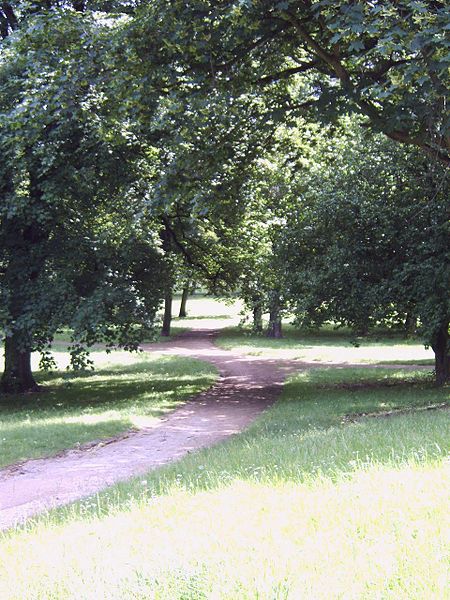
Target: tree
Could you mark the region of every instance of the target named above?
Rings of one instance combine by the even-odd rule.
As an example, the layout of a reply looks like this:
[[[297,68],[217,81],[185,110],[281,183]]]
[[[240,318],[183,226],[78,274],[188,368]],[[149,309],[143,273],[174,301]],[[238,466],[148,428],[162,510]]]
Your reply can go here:
[[[372,127],[398,142],[419,147],[430,155],[448,164],[450,147],[448,104],[450,54],[446,35],[450,21],[450,9],[445,1],[382,1],[372,2],[325,0],[314,2],[304,0],[225,2],[159,0],[141,8],[140,28],[162,52],[166,65],[170,65],[171,74],[166,81],[168,91],[177,91],[182,80],[190,79],[192,91],[204,86],[206,93],[213,87],[231,89],[235,97],[250,93],[273,97],[284,97],[284,109],[293,113],[315,106],[328,117],[340,110],[343,99],[368,120]]]
[[[135,8],[138,2],[131,0],[22,0],[18,2],[2,1],[0,5],[0,38],[5,39],[14,31],[24,24],[28,18],[38,14],[44,14],[53,9],[66,10],[73,10],[80,13],[96,11],[113,15],[133,14]]]
[[[241,191],[246,203],[246,216],[239,232],[243,254],[245,253],[238,291],[246,307],[253,315],[253,333],[263,333],[263,314],[269,313],[269,320],[266,335],[275,338],[282,338],[282,318],[286,310],[286,292],[284,257],[280,252],[280,243],[283,238],[286,225],[286,209],[285,202],[289,202],[289,174],[284,167],[286,156],[276,134],[272,147],[249,168],[248,177]]]
[[[181,291],[181,297],[178,318],[185,318],[188,316],[187,303],[190,295],[194,293],[196,287],[196,283],[194,279],[194,275],[191,269],[187,268],[188,269],[180,269],[179,279],[179,283]]]
[[[272,126],[267,124],[267,115],[273,108],[251,97],[234,100],[228,92],[212,92],[208,98],[191,93],[189,80],[180,81],[178,93],[169,93],[164,76],[170,77],[171,70],[168,65],[150,65],[146,57],[154,51],[152,38],[143,35],[141,19],[135,19],[126,32],[122,45],[130,49],[124,80],[128,84],[123,88],[132,88],[138,99],[130,105],[130,119],[133,124],[133,131],[143,148],[152,149],[153,171],[149,182],[148,201],[153,215],[158,214],[161,221],[161,233],[173,286],[181,270],[188,269],[199,283],[213,293],[228,293],[235,288],[244,264],[246,255],[242,240],[247,204],[241,192],[252,165],[272,136]],[[171,295],[168,289],[164,332],[169,332]],[[148,104],[147,98],[152,98],[159,94],[157,105]],[[158,58],[164,63],[165,58],[164,50]]]
[[[330,320],[353,327],[358,333],[364,333],[376,324],[403,324],[407,315],[418,320],[420,333],[425,343],[431,346],[435,353],[436,383],[443,384],[449,377],[449,356],[448,331],[450,311],[448,292],[450,273],[448,258],[448,180],[445,170],[416,151],[399,147],[383,138],[366,136],[347,120],[344,124],[346,132],[331,136],[331,129],[314,132],[315,144],[310,150],[309,160],[303,158],[302,171],[290,190],[296,199],[288,210],[282,250],[286,263],[288,295],[299,319],[305,323],[318,324]]]
[[[163,268],[154,229],[138,218],[144,207],[134,185],[141,165],[139,150],[130,138],[126,123],[119,121],[104,95],[105,63],[112,41],[95,19],[69,10],[55,10],[29,16],[19,30],[3,44],[0,68],[0,146],[3,160],[0,169],[0,242],[2,250],[0,265],[1,328],[5,337],[5,369],[2,380],[3,392],[36,390],[30,367],[31,350],[47,351],[58,328],[64,325],[72,328],[72,356],[74,367],[83,364],[84,348],[97,341],[133,349],[153,323],[160,299]]]

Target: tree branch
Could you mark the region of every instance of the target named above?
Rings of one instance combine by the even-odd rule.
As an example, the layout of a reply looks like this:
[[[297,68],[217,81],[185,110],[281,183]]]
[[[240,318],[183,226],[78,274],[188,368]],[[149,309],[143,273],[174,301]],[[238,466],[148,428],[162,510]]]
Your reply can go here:
[[[17,29],[18,25],[18,21],[10,2],[3,1],[1,5],[2,10],[6,17],[11,28],[13,30]]]
[[[415,145],[423,149],[424,151],[447,164],[450,164],[450,157],[448,153],[448,148],[444,139],[440,148],[434,148],[431,144],[427,142],[423,135],[413,135],[409,132],[400,130],[388,131],[385,126],[385,120],[382,113],[370,102],[361,96],[360,92],[353,82],[349,73],[340,60],[337,52],[331,53],[322,47],[310,34],[305,28],[303,22],[298,19],[295,15],[288,12],[282,12],[281,15],[294,26],[300,37],[312,53],[332,68],[339,79],[345,91],[350,97],[380,130],[384,132],[387,136],[396,141],[407,144]],[[387,68],[385,66],[385,72],[394,66],[406,61],[395,61]]]
[[[256,48],[275,38],[288,27],[288,23],[283,23],[281,26],[255,40],[254,42],[248,45],[242,44],[236,47],[233,51],[233,58],[226,62],[215,66],[216,71],[218,70],[227,71],[238,62]]]
[[[317,67],[319,61],[313,61],[306,63],[307,62],[300,63],[298,67],[293,67],[262,77],[253,83],[265,85],[273,83],[283,79],[287,79],[296,74],[305,72],[309,70]]]
[[[217,275],[212,275],[204,265],[193,258],[184,245],[179,239],[175,231],[171,225],[170,220],[166,215],[162,215],[162,220],[166,230],[169,233],[170,237],[177,248],[185,259],[188,265],[195,267],[202,271],[206,278],[211,281],[215,282],[217,278]]]
[[[386,75],[390,69],[405,64],[410,61],[407,59],[396,60],[390,59],[381,63],[378,67],[371,70],[367,70],[360,74],[373,80],[378,81]]]

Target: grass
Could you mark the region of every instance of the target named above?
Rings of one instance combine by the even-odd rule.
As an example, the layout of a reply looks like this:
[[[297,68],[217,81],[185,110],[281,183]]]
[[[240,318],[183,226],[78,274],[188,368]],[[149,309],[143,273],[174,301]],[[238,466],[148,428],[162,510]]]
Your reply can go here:
[[[446,401],[447,390],[433,388],[424,373],[366,369],[316,369],[302,372],[288,381],[281,400],[247,431],[218,446],[189,455],[182,461],[112,488],[103,493],[29,522],[27,526],[4,533],[0,545],[0,597],[6,600],[94,598],[123,599],[304,599],[441,599],[446,597],[446,561],[448,489],[449,413],[443,410],[412,412],[391,417],[363,418],[350,423],[343,418],[349,414],[421,407]]]
[[[206,363],[185,358],[165,357],[156,357],[149,354],[132,354],[125,352],[114,352],[110,354],[97,350],[91,355],[97,367],[95,371],[39,373],[36,379],[48,389],[44,393],[29,395],[11,395],[5,398],[0,406],[0,467],[27,459],[51,455],[69,447],[114,436],[130,430],[152,425],[163,414],[209,386],[215,378],[215,369]],[[61,368],[67,361],[67,353],[60,351],[54,354]]]
[[[218,327],[238,323],[240,319],[240,311],[243,305],[239,300],[232,300],[217,298],[199,293],[197,293],[189,297],[187,304],[187,318],[180,318],[177,316],[179,312],[181,297],[180,293],[173,296],[171,334],[169,337],[164,336],[160,336],[155,339],[146,340],[146,343],[167,341],[175,337],[193,327],[206,327],[211,326]],[[70,336],[70,329],[64,329],[55,334],[54,338],[53,347],[56,351],[66,349]],[[95,345],[91,351],[95,352],[102,349],[103,345]],[[161,312],[158,317],[162,320],[163,313]],[[34,363],[38,365],[38,357]]]
[[[234,350],[252,355],[258,355],[271,356],[275,358],[296,359],[305,361],[354,363],[413,364],[434,365],[432,349],[426,349],[417,339],[406,339],[399,334],[385,332],[365,338],[352,339],[350,331],[342,330],[323,329],[319,332],[309,332],[299,330],[286,323],[283,328],[284,336],[280,341],[252,334],[248,328],[231,327],[222,331],[218,340],[218,344],[225,349]]]
[[[97,371],[76,374],[65,371],[69,363],[67,347],[70,332],[62,331],[55,336],[52,352],[59,371],[51,374],[36,373],[38,382],[50,387],[48,391],[39,395],[11,396],[0,402],[0,467],[31,458],[35,458],[52,455],[70,447],[114,436],[136,428],[151,425],[161,415],[210,385],[215,378],[215,370],[206,364],[184,358],[161,358],[157,360],[151,356],[118,351],[107,354],[100,344],[90,350]],[[171,330],[172,338],[195,324],[196,319],[232,319],[237,310],[227,302],[197,294],[188,300],[189,319],[175,320]],[[32,368],[37,372],[40,356],[35,352],[32,357]],[[179,298],[174,301],[174,314],[177,314]]]
[[[180,300],[180,296],[175,296],[172,311],[174,316],[173,323],[174,327],[205,327],[212,326],[217,327],[238,324],[240,318],[239,314],[243,306],[241,300],[236,300],[232,301],[200,294],[196,294],[188,298],[187,307],[187,317],[181,319],[177,317],[179,310]]]

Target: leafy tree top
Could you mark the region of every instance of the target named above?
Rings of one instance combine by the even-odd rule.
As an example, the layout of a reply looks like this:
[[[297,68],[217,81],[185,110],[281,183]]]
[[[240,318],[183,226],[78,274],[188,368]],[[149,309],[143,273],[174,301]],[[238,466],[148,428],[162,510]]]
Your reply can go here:
[[[313,2],[305,0],[242,0],[230,2],[158,0],[143,8],[139,26],[143,39],[151,39],[151,48],[163,62],[170,63],[177,74],[208,85],[232,85],[271,94],[284,93],[289,100],[286,106],[292,110],[318,105],[321,110],[332,112],[345,99],[355,109],[367,117],[373,127],[396,141],[417,146],[446,163],[450,162],[450,137],[448,103],[450,55],[448,33],[450,29],[450,9],[447,2],[439,1],[379,1],[369,2],[325,0]],[[301,76],[304,83],[300,86],[291,82]]]

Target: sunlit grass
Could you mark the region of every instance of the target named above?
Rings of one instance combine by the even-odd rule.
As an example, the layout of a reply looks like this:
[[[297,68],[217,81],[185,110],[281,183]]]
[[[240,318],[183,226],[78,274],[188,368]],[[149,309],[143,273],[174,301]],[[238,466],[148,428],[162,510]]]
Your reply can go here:
[[[29,395],[11,395],[3,398],[0,407],[0,467],[22,460],[55,454],[61,450],[91,441],[110,437],[134,429],[153,425],[160,416],[210,385],[215,378],[214,369],[208,364],[184,358],[164,357],[157,358],[149,354],[114,353],[96,352],[93,356],[97,369],[78,373],[60,372],[36,374],[39,382],[43,384],[45,392]],[[67,359],[66,353],[60,352],[56,355],[61,366]]]
[[[183,460],[31,522],[28,526],[5,533],[0,548],[0,597],[6,599],[151,598],[169,600],[194,599],[334,599],[340,598],[439,599],[446,598],[447,505],[449,500],[448,437],[449,413],[441,410],[420,411],[390,417],[364,418],[350,424],[342,418],[348,414],[420,407],[442,403],[447,397],[447,390],[433,388],[425,374],[372,370],[328,369],[301,373],[290,380],[280,401],[245,432],[216,447],[186,456]]]
[[[208,328],[223,327],[229,325],[237,325],[240,320],[240,313],[243,307],[242,303],[239,299],[229,300],[208,296],[201,294],[196,294],[188,298],[187,307],[187,318],[178,319],[180,300],[180,296],[175,296],[173,304],[173,326],[177,327],[196,328],[200,328],[204,327]]]
[[[237,350],[245,354],[267,356],[279,358],[319,362],[366,363],[408,363],[434,365],[434,355],[431,349],[426,349],[418,340],[405,338],[400,334],[389,334],[385,332],[370,337],[353,339],[349,331],[340,331],[326,330],[316,333],[312,333],[299,330],[288,324],[284,326],[284,337],[278,340],[270,339],[262,335],[252,335],[248,329],[228,328],[221,333],[217,341],[218,345],[229,350]]]
[[[238,299],[232,299],[218,298],[199,293],[197,293],[188,297],[187,310],[188,317],[195,318],[209,318],[213,317],[224,318],[237,316],[242,309],[242,302]],[[181,298],[180,295],[175,295],[173,305],[173,316],[177,317],[179,310]]]
[[[399,472],[385,467],[357,473],[351,480],[334,484],[328,480],[316,481],[313,485],[285,482],[276,486],[239,480],[214,492],[189,493],[178,489],[163,499],[138,499],[129,510],[113,513],[99,520],[88,519],[25,533],[3,542],[0,586],[1,598],[109,599],[154,598],[173,600],[201,598],[233,599],[314,598],[374,598],[442,599],[446,597],[445,523],[448,494],[446,474],[442,467],[408,467]]]

